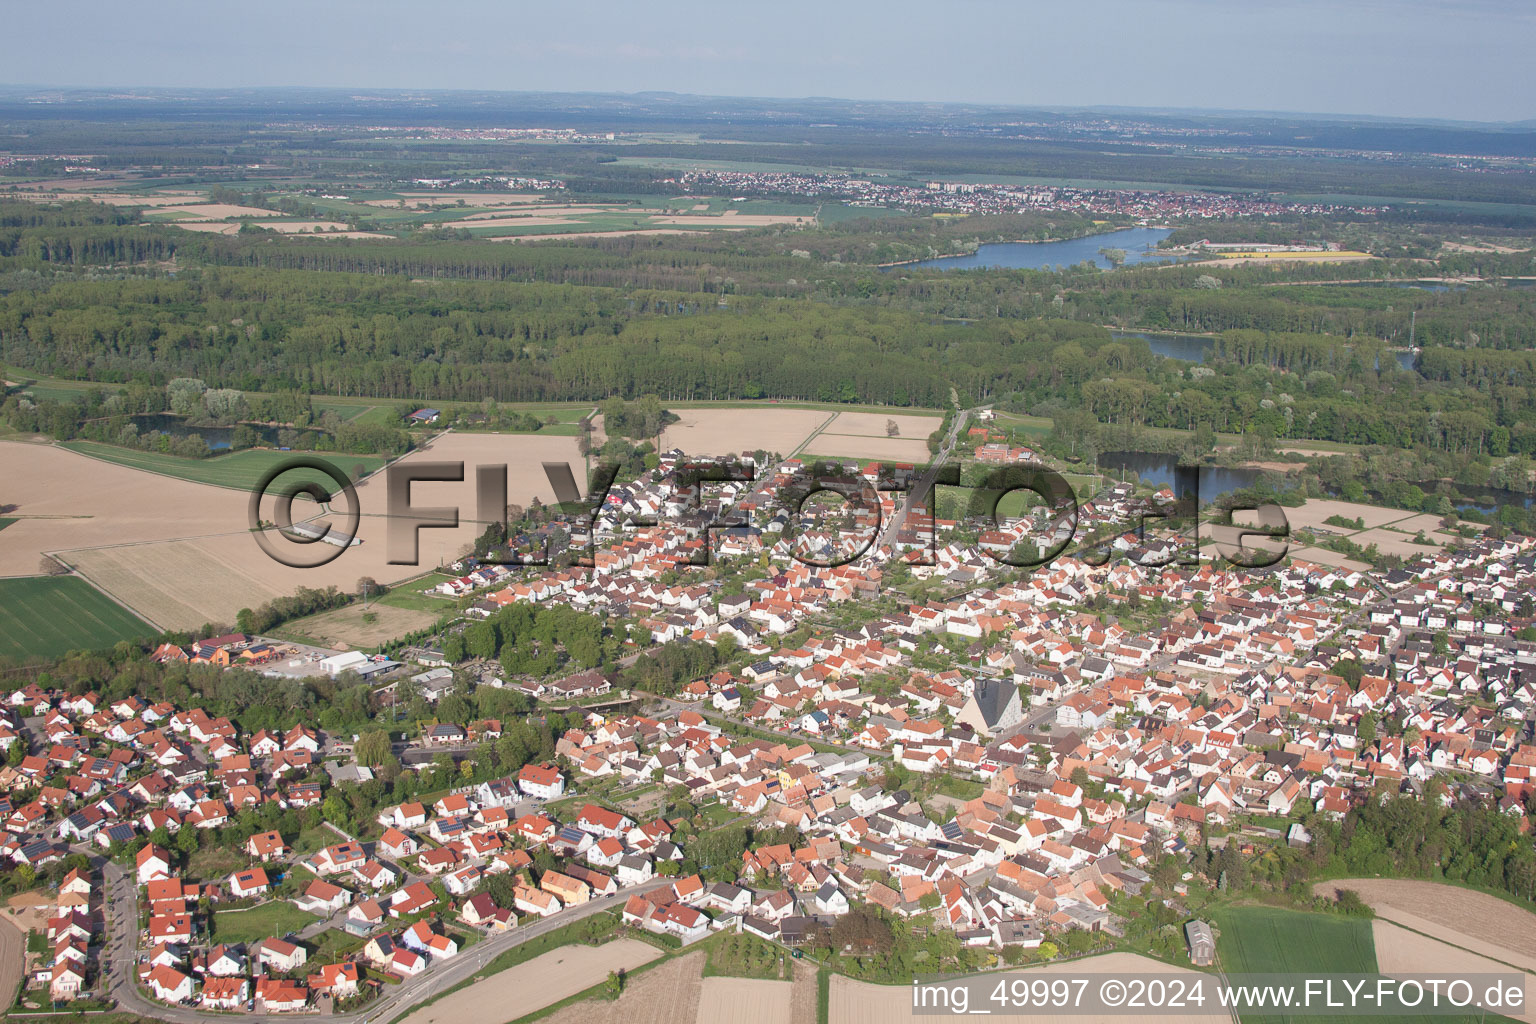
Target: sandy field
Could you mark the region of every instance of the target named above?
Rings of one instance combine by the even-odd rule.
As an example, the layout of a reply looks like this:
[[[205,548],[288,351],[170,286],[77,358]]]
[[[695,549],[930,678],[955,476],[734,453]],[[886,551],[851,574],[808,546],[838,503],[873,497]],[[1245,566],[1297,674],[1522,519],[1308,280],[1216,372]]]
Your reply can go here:
[[[1384,974],[1415,975],[1419,977],[1474,974],[1512,974],[1509,966],[1450,945],[1383,920],[1377,919],[1371,923],[1379,970]],[[1528,1022],[1536,1022],[1536,1009],[1531,1008],[1528,999],[1523,1014],[1504,1011],[1504,1015]],[[1526,989],[1527,997],[1536,992],[1536,987],[1527,982]]]
[[[1344,451],[1340,451],[1328,449],[1296,446],[1278,446],[1275,451],[1285,453],[1291,453],[1309,457],[1331,457],[1335,456],[1348,457],[1351,453]]]
[[[1297,263],[1336,263],[1369,260],[1377,258],[1367,253],[1355,252],[1313,252],[1300,253],[1278,252],[1265,255],[1236,256],[1194,261],[1182,265],[1207,265],[1216,264],[1229,265],[1274,262]]]
[[[914,439],[925,442],[928,436],[942,425],[942,417],[906,414],[891,414],[867,412],[839,412],[827,431],[832,433],[887,438],[886,422],[894,420],[899,432],[896,436],[905,439]]]
[[[163,207],[157,212],[175,214],[186,214],[196,219],[213,220],[235,217],[282,217],[281,212],[253,207],[219,203],[198,204]]]
[[[1413,930],[1438,937],[1462,949],[1527,970],[1536,971],[1536,914],[1493,896],[1455,886],[1416,880],[1376,878],[1336,879],[1314,884],[1313,892],[1331,897],[1337,889],[1352,889],[1384,919]]]
[[[16,503],[19,520],[0,534],[0,576],[35,575],[42,552],[121,543],[215,534],[244,528],[246,497],[239,492],[137,471],[47,445],[0,442],[0,479],[6,480],[7,501]]]
[[[840,457],[910,463],[925,463],[931,458],[925,440],[914,438],[891,438],[833,433],[829,431],[818,434],[807,446],[808,452],[829,457]]]
[[[1414,514],[1403,510],[1385,508],[1330,499],[1309,499],[1301,507],[1285,508],[1286,515],[1293,528],[1306,528],[1324,525],[1324,520],[1334,515],[1340,515],[1347,519],[1361,518],[1366,529],[1371,529],[1408,518]]]
[[[792,982],[718,977],[704,978],[696,1019],[697,1024],[794,1024],[792,1014]]]
[[[393,638],[434,625],[440,616],[430,612],[371,603],[366,614],[375,616],[372,622],[363,621],[365,613],[360,603],[283,624],[282,632],[311,638],[335,649],[349,650],[354,648],[375,646]],[[456,607],[453,601],[443,600],[443,612],[451,611]]]
[[[455,992],[410,1014],[402,1024],[457,1024],[461,1021],[496,1023],[513,1015],[522,1016],[602,982],[612,970],[631,970],[661,956],[660,949],[634,939],[619,939],[598,947],[568,946],[556,949]]]
[[[685,1024],[696,1019],[700,1000],[703,954],[695,953],[675,958],[629,980],[619,1000],[591,999],[557,1010],[545,1020],[550,1024]]]
[[[690,454],[705,455],[726,455],[761,449],[786,455],[794,451],[834,415],[816,409],[762,408],[685,408],[671,410],[681,418],[662,432],[662,450],[677,447]]]
[[[913,1005],[913,988],[909,985],[886,986],[854,981],[836,974],[830,980],[829,1024],[888,1024],[900,1020],[939,1020],[942,1016],[915,1016]],[[1032,978],[1064,974],[1083,976],[1098,974],[1121,977],[1137,974],[1187,974],[1192,977],[1207,977],[1198,972],[1179,969],[1135,954],[1113,953],[1066,963],[1045,965],[1017,972]],[[1143,1024],[1147,1018],[1141,1012],[1109,1015],[993,1012],[987,1020],[1021,1024]],[[1189,1012],[1163,1018],[1167,1020],[1209,1019],[1231,1021],[1230,1013],[1209,1001],[1202,1013]],[[973,998],[970,1010],[996,1009],[995,1003],[977,1006]],[[984,987],[990,992],[992,985],[989,981]]]

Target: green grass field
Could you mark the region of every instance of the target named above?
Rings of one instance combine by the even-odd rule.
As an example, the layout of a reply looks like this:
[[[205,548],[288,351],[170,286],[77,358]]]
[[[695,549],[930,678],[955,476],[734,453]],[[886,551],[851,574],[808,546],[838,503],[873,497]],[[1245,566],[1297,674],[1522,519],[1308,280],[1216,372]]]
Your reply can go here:
[[[248,943],[285,935],[299,930],[318,919],[315,915],[301,911],[286,901],[273,901],[247,910],[221,911],[214,914],[215,940],[221,943]]]
[[[85,579],[70,576],[0,579],[0,656],[19,658],[30,657],[57,657],[71,650],[107,648],[118,642],[155,635],[159,631],[93,588]]]
[[[1293,974],[1303,977],[1330,974],[1375,973],[1378,969],[1371,924],[1367,919],[1258,906],[1223,907],[1210,915],[1218,934],[1218,952],[1222,969],[1229,974]],[[1242,1024],[1284,1024],[1288,1022],[1341,1022],[1360,1019],[1350,1015],[1263,1015],[1242,1013]],[[1403,1019],[1440,1024],[1470,1023],[1484,1018],[1475,1015],[1426,1015]],[[1489,1014],[1488,1021],[1504,1021],[1508,1019]]]
[[[69,441],[61,445],[69,450],[139,470],[222,487],[248,491],[258,482],[263,473],[296,457],[315,454],[261,449],[250,449],[203,459],[195,459],[125,448],[89,441]],[[354,467],[361,466],[370,473],[383,466],[386,461],[383,457],[328,453],[320,456],[349,477],[355,477]],[[325,485],[328,478],[316,471],[306,470],[283,474],[281,484],[299,481],[301,473]]]

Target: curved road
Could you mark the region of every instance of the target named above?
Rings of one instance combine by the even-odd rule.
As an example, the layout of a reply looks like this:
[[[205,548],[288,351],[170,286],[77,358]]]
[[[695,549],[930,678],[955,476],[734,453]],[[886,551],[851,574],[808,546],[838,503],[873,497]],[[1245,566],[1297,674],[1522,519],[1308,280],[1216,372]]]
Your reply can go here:
[[[326,1017],[336,1024],[384,1024],[476,975],[496,957],[518,945],[603,910],[620,908],[629,896],[648,892],[671,884],[672,879],[660,878],[589,902],[507,932],[490,935],[458,955],[396,985],[387,987],[385,994],[360,1011]],[[211,1012],[184,1006],[169,1006],[153,1001],[141,993],[134,981],[138,936],[137,887],[120,866],[97,857],[92,860],[102,870],[110,955],[103,964],[105,984],[119,1008],[147,1018],[179,1024],[228,1024],[228,1011]]]

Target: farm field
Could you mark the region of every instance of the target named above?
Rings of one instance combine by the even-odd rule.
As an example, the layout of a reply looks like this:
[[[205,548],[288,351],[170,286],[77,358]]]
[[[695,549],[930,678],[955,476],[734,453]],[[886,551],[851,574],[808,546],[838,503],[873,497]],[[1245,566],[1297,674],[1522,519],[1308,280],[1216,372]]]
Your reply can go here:
[[[195,629],[207,622],[232,622],[237,611],[292,592],[299,586],[351,588],[359,576],[370,576],[386,584],[421,574],[418,566],[390,564],[384,478],[371,476],[358,487],[360,543],[321,568],[296,569],[270,559],[249,534],[245,495],[236,491],[167,479],[124,467],[86,461],[83,456],[60,449],[0,442],[0,467],[7,466],[7,449],[22,449],[29,457],[18,465],[32,476],[12,493],[50,495],[53,499],[36,509],[23,500],[21,516],[42,512],[92,515],[87,519],[22,520],[5,534],[31,529],[38,537],[16,552],[0,545],[0,567],[15,564],[12,574],[36,573],[40,551],[60,551],[65,561],[152,623],[163,628]],[[482,531],[476,523],[475,465],[508,464],[508,501],[526,505],[533,496],[552,503],[555,496],[542,471],[542,461],[566,461],[581,476],[582,460],[573,437],[447,433],[402,460],[465,462],[465,481],[414,484],[410,498],[415,506],[459,507],[459,527],[421,530],[417,550],[421,565],[432,566],[454,557]],[[100,479],[104,472],[112,478],[103,491],[88,485],[85,478]],[[165,516],[167,506],[178,510],[178,517]],[[141,521],[132,510],[146,508]]]
[[[1379,968],[1383,973],[1425,976],[1511,973],[1508,965],[1475,954],[1385,920],[1378,919],[1372,922],[1372,931]],[[1536,1023],[1536,1011],[1527,1004],[1523,1012],[1505,1015],[1517,1020]],[[1534,991],[1528,986],[1527,996]]]
[[[798,450],[813,434],[837,415],[817,410],[772,408],[746,409],[720,408],[681,408],[673,410],[681,419],[663,429],[660,446],[664,450],[675,447],[694,455],[726,455],[761,450],[787,455]]]
[[[126,448],[89,441],[69,441],[60,445],[67,450],[143,471],[216,486],[249,491],[267,471],[298,456],[312,456],[318,453],[278,451],[267,449],[248,449],[202,459],[194,459]],[[325,453],[317,454],[354,480],[358,478],[356,471],[359,466],[368,474],[384,466],[386,460],[379,456]],[[303,470],[303,478],[326,482],[325,476],[315,471]],[[284,484],[301,478],[297,470],[292,476],[285,474],[282,479]]]
[[[1280,974],[1375,973],[1380,969],[1371,920],[1261,906],[1225,907],[1210,915],[1218,934],[1217,949],[1223,969],[1229,974]],[[1244,1024],[1290,1021],[1344,1021],[1356,1018],[1345,1016],[1243,1014]],[[1452,1014],[1414,1017],[1425,1022],[1473,1021],[1480,1018]],[[1342,887],[1340,882],[1319,884]]]
[[[59,447],[0,441],[0,478],[7,480],[7,500],[17,506],[11,514],[18,521],[5,530],[0,546],[0,576],[36,575],[43,552],[155,540],[166,540],[246,529],[245,496],[235,491],[162,476],[85,457]]]
[[[696,1018],[697,1024],[794,1024],[792,1016],[792,982],[735,978],[710,977],[704,979]]]
[[[1452,885],[1411,879],[1355,878],[1315,883],[1314,892],[1331,897],[1337,889],[1352,889],[1377,912],[1378,917],[1420,932],[1436,935],[1465,950],[1536,972],[1536,914],[1492,895]]]
[[[110,646],[119,641],[142,638],[156,632],[152,627],[78,577],[68,576],[0,579],[0,657],[59,656],[73,649],[93,649]]]
[[[888,1024],[894,1020],[922,1019],[914,1016],[911,985],[884,985],[855,981],[839,974],[830,979],[828,1024]],[[1048,978],[1057,974],[1123,976],[1135,974],[1169,974],[1186,973],[1193,977],[1203,976],[1192,970],[1173,968],[1159,961],[1131,953],[1112,953],[1066,963],[1049,964],[1020,971],[1024,976]],[[1086,1017],[1080,1014],[1014,1013],[995,1012],[988,1015],[988,1020],[1016,1024],[1084,1024],[1089,1021],[1099,1024],[1140,1024],[1147,1019],[1141,1012]],[[1189,1012],[1166,1019],[1231,1021],[1230,1011],[1207,1004],[1201,1012]],[[997,1008],[972,1006],[973,1010]]]
[[[314,915],[300,910],[287,901],[275,900],[246,910],[219,911],[214,914],[215,937],[219,943],[250,943],[269,938],[281,937],[299,930],[319,919]]]
[[[619,939],[596,947],[581,945],[563,946],[452,993],[404,1017],[403,1024],[455,1024],[459,1021],[505,1021],[515,1010],[525,1014],[560,1001],[603,981],[611,970],[632,970],[663,955],[658,948],[634,939]]]
[[[702,953],[690,953],[673,959],[632,977],[617,1000],[592,998],[558,1009],[545,1019],[548,1024],[690,1024],[698,1015],[702,987],[701,983]]]

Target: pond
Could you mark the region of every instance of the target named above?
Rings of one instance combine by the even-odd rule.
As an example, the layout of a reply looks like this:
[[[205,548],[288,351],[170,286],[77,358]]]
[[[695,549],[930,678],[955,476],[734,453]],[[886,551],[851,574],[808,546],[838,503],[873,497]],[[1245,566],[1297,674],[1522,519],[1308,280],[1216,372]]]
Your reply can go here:
[[[195,434],[202,438],[210,450],[220,451],[231,448],[234,428],[230,426],[188,424],[185,418],[169,413],[143,414],[131,416],[130,421],[137,426],[141,436],[153,431],[179,439]],[[267,446],[278,446],[279,428],[266,426],[252,426],[252,430],[260,437],[260,444]],[[302,439],[298,447],[314,448],[323,432],[307,430],[301,432]]]
[[[1174,487],[1178,458],[1172,454],[1149,452],[1117,451],[1100,454],[1098,464],[1100,470],[1124,473],[1128,470],[1136,473],[1142,483],[1160,487]],[[1201,466],[1200,471],[1199,500],[1202,507],[1225,494],[1256,485],[1265,472],[1254,468]]]
[[[1106,270],[1113,266],[1100,252],[1101,248],[1124,250],[1126,256],[1123,265],[1171,261],[1174,257],[1155,247],[1173,231],[1165,228],[1130,228],[1078,238],[1048,242],[1018,242],[984,243],[973,253],[961,256],[943,257],[895,265],[885,269],[928,268],[951,270],[974,269],[1041,269],[1070,266],[1090,261]]]

